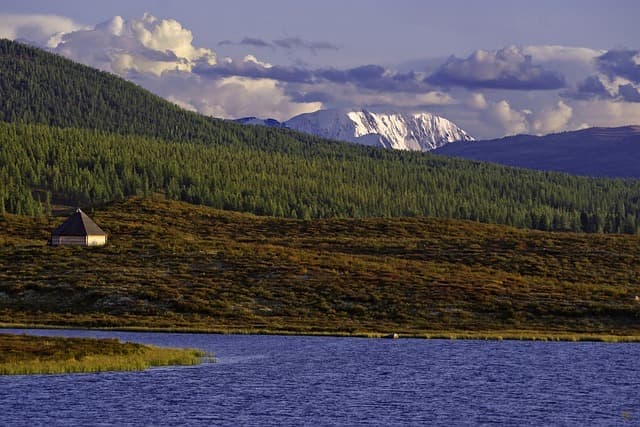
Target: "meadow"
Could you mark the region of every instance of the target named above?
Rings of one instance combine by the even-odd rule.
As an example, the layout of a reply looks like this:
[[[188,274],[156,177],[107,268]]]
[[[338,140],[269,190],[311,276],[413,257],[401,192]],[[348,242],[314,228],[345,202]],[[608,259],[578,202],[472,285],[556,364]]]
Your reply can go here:
[[[640,242],[636,236],[545,232],[465,221],[428,218],[295,220],[242,214],[171,201],[158,197],[132,198],[87,211],[109,235],[108,245],[99,248],[47,247],[48,234],[66,217],[30,217],[7,214],[0,216],[0,323],[6,326],[19,325],[217,332],[332,334],[379,336],[393,331],[405,336],[580,339],[585,338],[631,339],[640,333]]]

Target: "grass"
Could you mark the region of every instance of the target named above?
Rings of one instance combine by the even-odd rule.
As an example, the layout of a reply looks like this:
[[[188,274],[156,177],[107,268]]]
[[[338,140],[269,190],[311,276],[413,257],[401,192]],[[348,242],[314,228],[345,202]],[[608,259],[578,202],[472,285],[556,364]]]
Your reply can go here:
[[[23,335],[0,334],[0,375],[31,374],[50,374],[113,371],[128,371],[143,370],[155,366],[180,365],[198,365],[205,354],[199,350],[162,348],[133,343],[122,343],[115,339],[99,339],[52,337],[39,337]]]
[[[366,335],[376,336],[397,332],[402,336],[465,337],[632,340],[640,336],[640,265],[640,240],[634,236],[539,232],[471,222],[425,218],[293,220],[257,217],[155,198],[133,198],[97,209],[89,213],[109,235],[109,245],[99,248],[47,247],[49,232],[65,218],[32,218],[10,215],[0,215],[0,324],[27,325],[179,331]]]

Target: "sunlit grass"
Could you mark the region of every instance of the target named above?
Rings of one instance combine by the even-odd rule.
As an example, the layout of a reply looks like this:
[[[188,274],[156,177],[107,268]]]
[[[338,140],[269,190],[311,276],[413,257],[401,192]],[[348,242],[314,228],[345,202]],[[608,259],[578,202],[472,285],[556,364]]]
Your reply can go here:
[[[112,371],[138,371],[158,366],[181,365],[197,365],[205,357],[211,360],[212,356],[199,350],[164,348],[132,343],[122,343],[114,339],[67,338],[59,337],[39,337],[20,335],[0,334],[0,375],[78,373]]]
[[[539,232],[464,221],[439,220],[434,218],[287,220],[221,211],[152,197],[123,200],[88,213],[109,233],[109,244],[99,248],[46,247],[49,232],[64,218],[32,218],[0,214],[0,325],[97,328],[228,333],[289,333],[313,335],[380,336],[392,333],[408,336],[490,337],[494,339],[555,339],[594,339],[623,340],[640,335],[640,289],[640,239],[634,236]]]

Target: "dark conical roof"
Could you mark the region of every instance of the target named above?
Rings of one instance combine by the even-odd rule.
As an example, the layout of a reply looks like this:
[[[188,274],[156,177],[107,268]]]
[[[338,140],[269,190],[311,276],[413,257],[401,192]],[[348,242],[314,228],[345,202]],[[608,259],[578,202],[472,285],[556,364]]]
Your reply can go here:
[[[62,235],[74,236],[97,235],[107,235],[95,222],[79,209],[68,218],[68,219],[54,230],[52,234],[53,236]]]

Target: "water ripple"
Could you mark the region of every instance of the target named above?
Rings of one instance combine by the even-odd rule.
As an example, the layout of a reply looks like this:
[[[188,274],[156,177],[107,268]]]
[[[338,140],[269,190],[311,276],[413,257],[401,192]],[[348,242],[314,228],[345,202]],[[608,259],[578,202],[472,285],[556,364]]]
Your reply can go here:
[[[32,333],[55,335],[107,337],[164,346],[195,347],[215,353],[219,363],[177,368],[156,368],[144,372],[0,377],[0,425],[34,426],[103,425],[297,425],[483,425],[492,424],[527,425],[640,425],[640,344],[528,342],[504,341],[386,340],[315,337],[239,336],[184,334],[151,334],[86,331],[26,331]]]

